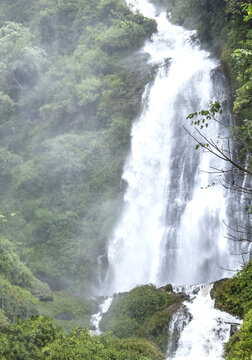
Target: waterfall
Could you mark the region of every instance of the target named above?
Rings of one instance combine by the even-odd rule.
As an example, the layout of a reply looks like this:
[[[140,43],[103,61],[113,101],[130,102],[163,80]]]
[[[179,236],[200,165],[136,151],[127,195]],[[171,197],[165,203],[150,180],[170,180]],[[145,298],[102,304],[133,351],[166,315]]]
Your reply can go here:
[[[220,69],[219,61],[211,56],[209,52],[201,49],[195,32],[186,30],[169,22],[166,13],[162,12],[158,14],[154,6],[147,0],[127,0],[133,11],[139,10],[143,15],[156,19],[158,32],[145,45],[142,51],[149,54],[150,62],[156,70],[155,79],[146,88],[142,102],[142,112],[134,122],[131,134],[131,150],[124,167],[123,179],[127,186],[122,210],[108,244],[108,257],[109,267],[103,291],[106,295],[130,290],[138,285],[152,283],[159,287],[172,282],[174,290],[188,293],[191,299],[182,305],[169,324],[167,360],[201,359],[222,360],[223,345],[230,335],[230,323],[238,322],[232,316],[214,309],[214,302],[210,296],[211,285],[206,284],[231,274],[226,269],[239,269],[239,258],[230,256],[232,252],[238,253],[239,249],[224,237],[227,231],[226,224],[231,225],[236,211],[235,205],[237,198],[222,186],[211,172],[211,168],[220,169],[224,167],[220,160],[206,151],[196,151],[194,139],[184,130],[185,126],[193,136],[197,134],[186,118],[191,113],[208,108],[209,100],[220,100],[224,107],[224,114],[221,119],[224,123],[225,127],[214,121],[201,131],[208,138],[227,146],[228,127],[232,122],[227,103],[228,98],[224,77]],[[93,333],[99,333],[99,322],[104,312],[108,310],[111,302],[110,298],[101,305],[98,313],[93,316],[92,323],[96,331]],[[239,220],[243,216],[240,209]],[[193,286],[189,284],[203,284]]]
[[[208,153],[195,150],[195,141],[185,132],[183,125],[194,131],[186,118],[188,114],[208,107],[210,99],[226,100],[226,92],[222,79],[222,75],[218,75],[219,62],[210,56],[208,52],[201,49],[196,39],[196,33],[170,23],[164,11],[156,16],[156,8],[146,0],[134,1],[133,10],[137,8],[146,16],[154,18],[158,25],[158,31],[144,47],[142,51],[150,55],[150,62],[158,67],[154,83],[147,87],[143,99],[143,110],[138,119],[134,122],[131,135],[131,151],[124,168],[123,179],[128,184],[124,199],[124,207],[110,240],[108,248],[109,267],[107,293],[127,291],[140,284],[153,283],[160,286],[166,283],[181,284],[206,283],[226,276],[225,271],[220,268],[230,268],[230,245],[225,238],[226,229],[223,221],[227,222],[228,193],[209,172],[211,166],[221,168],[218,159],[211,157]],[[219,129],[219,123],[214,123],[207,128],[207,136],[216,140],[219,134],[227,135],[225,128]]]
[[[199,359],[218,360],[222,360],[223,346],[224,342],[227,342],[230,336],[230,323],[239,324],[240,320],[226,313],[220,311],[214,308],[214,302],[210,296],[210,291],[213,285],[208,285],[202,287],[197,295],[190,302],[186,302],[185,304],[191,317],[187,316],[188,321],[185,325],[185,318],[179,316],[174,316],[173,322],[171,322],[170,329],[183,329],[175,351],[174,348],[168,349],[168,355],[167,360],[195,360]]]

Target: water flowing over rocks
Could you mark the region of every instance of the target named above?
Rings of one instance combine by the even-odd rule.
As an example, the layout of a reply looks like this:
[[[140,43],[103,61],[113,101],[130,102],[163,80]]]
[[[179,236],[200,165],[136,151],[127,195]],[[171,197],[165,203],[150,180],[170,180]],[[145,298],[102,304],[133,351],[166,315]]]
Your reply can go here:
[[[226,276],[225,270],[219,267],[230,268],[234,260],[228,256],[236,245],[228,243],[225,237],[225,223],[229,224],[230,193],[217,183],[215,177],[207,172],[212,167],[219,168],[219,159],[212,159],[208,153],[196,151],[194,140],[185,133],[184,126],[191,130],[189,122],[185,120],[188,114],[207,107],[210,99],[218,98],[226,107],[228,98],[224,76],[219,70],[220,64],[218,60],[211,57],[210,53],[200,48],[195,31],[187,31],[170,23],[165,12],[157,13],[155,7],[146,0],[134,1],[134,9],[138,8],[144,15],[155,19],[158,25],[157,32],[141,51],[149,56],[149,63],[155,70],[155,79],[147,86],[142,102],[142,112],[133,125],[131,151],[125,165],[122,179],[127,185],[124,197],[124,205],[110,239],[108,247],[108,260],[109,266],[104,293],[110,294],[129,290],[138,285],[151,283],[161,286],[169,282],[176,284],[208,283]],[[207,133],[210,138],[217,138],[220,131],[220,124],[215,123],[208,126]],[[224,120],[228,127],[232,120],[227,110]],[[223,128],[223,137],[228,136],[228,131]]]
[[[172,341],[168,345],[167,360],[200,360],[204,359],[215,360],[222,360],[223,348],[223,344],[230,338],[230,325],[238,320],[231,315],[220,311],[214,308],[214,300],[211,299],[210,294],[213,284],[208,285],[202,285],[196,296],[194,292],[195,286],[192,287],[191,295],[192,301],[185,302],[186,311],[182,308],[174,316],[169,329],[169,337]]]
[[[210,98],[220,100],[226,110],[223,119],[227,128],[220,128],[219,122],[211,123],[205,135],[214,139],[222,132],[223,142],[230,135],[227,129],[232,122],[228,106],[228,97],[224,75],[221,70],[219,61],[201,48],[195,31],[187,31],[180,27],[170,23],[165,12],[157,12],[155,7],[147,0],[128,1],[134,11],[138,9],[146,16],[155,19],[158,25],[157,32],[141,51],[149,56],[149,63],[152,67],[154,78],[146,88],[142,101],[142,112],[133,124],[131,150],[130,154],[125,164],[122,181],[127,184],[124,197],[124,205],[108,244],[108,258],[109,268],[102,291],[106,294],[123,293],[115,299],[98,324],[103,331],[110,330],[119,337],[142,336],[154,342],[164,351],[164,340],[168,346],[167,359],[182,360],[222,360],[223,344],[230,337],[230,323],[235,322],[233,317],[214,308],[214,302],[210,296],[212,285],[204,285],[229,275],[224,269],[237,266],[238,260],[230,257],[230,253],[237,247],[226,240],[225,235],[226,229],[224,224],[232,220],[230,209],[234,210],[234,203],[228,190],[217,184],[214,176],[210,174],[210,168],[220,168],[220,160],[209,156],[207,152],[196,152],[194,140],[185,134],[184,127],[190,126],[185,119],[191,113],[208,107]],[[155,299],[155,310],[149,305],[151,310],[143,310],[153,295]],[[160,309],[160,302],[163,295],[168,296]],[[168,283],[173,283],[173,290],[169,285],[163,286]],[[155,284],[159,289],[149,285],[141,284]]]

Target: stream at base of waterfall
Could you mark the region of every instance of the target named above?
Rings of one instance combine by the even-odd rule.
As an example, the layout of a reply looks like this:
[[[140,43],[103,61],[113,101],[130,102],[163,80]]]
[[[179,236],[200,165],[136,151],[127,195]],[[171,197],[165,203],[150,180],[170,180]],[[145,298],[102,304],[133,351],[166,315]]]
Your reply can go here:
[[[184,131],[184,126],[193,131],[185,119],[191,113],[207,108],[210,100],[218,100],[225,104],[228,99],[224,76],[220,69],[219,61],[211,56],[209,52],[201,49],[195,31],[189,31],[170,23],[165,12],[158,13],[154,6],[147,0],[127,0],[133,11],[138,10],[145,16],[155,19],[158,25],[157,32],[141,51],[149,55],[149,60],[156,72],[155,79],[146,88],[142,103],[142,112],[133,124],[131,135],[131,151],[125,164],[122,178],[127,185],[122,210],[108,244],[108,257],[109,269],[100,291],[102,296],[128,291],[139,285],[153,283],[158,287],[170,283],[174,286],[181,284],[211,283],[221,278],[229,276],[224,269],[238,269],[238,259],[229,255],[237,250],[225,238],[226,229],[224,223],[231,224],[234,212],[232,194],[219,184],[211,173],[211,167],[221,169],[223,165],[218,158],[213,158],[206,152],[195,151],[195,141]],[[173,342],[169,342],[167,359],[182,360],[222,360],[223,343],[229,339],[230,323],[237,322],[233,317],[214,309],[214,303],[210,296],[210,285],[203,285],[196,296],[190,293],[192,300],[183,304],[185,312],[175,314],[171,326],[180,331],[180,338]],[[227,127],[222,127],[216,122],[208,126],[206,136],[219,141],[225,141],[229,134],[227,129],[232,121],[228,107],[226,107],[222,119]],[[98,313],[91,318],[97,334],[99,333],[99,322],[103,314],[107,311],[112,298],[108,298],[101,306]]]
[[[179,309],[173,316],[170,323],[167,336],[168,342],[166,360],[223,360],[224,343],[228,341],[231,331],[231,324],[237,327],[241,324],[241,320],[227,313],[214,308],[214,300],[212,300],[210,294],[213,284],[203,285],[205,284],[197,285],[178,286],[174,288],[174,292],[183,292],[190,296],[190,300],[184,302]],[[100,306],[98,313],[93,315],[91,319],[91,324],[94,329],[91,333],[93,335],[100,335],[99,323],[104,315],[108,310],[113,300],[112,296],[105,299]]]
[[[212,288],[212,284],[207,285],[195,286],[190,286],[183,290],[190,296],[191,300],[185,302],[186,312],[183,309],[174,314],[169,327],[169,338],[171,339],[168,345],[167,360],[202,360],[206,359],[211,360],[223,360],[223,344],[228,341],[230,334],[230,324],[240,324],[240,320],[227,313],[221,311],[214,308],[214,300],[211,299],[210,292]],[[178,332],[180,336],[177,338],[176,336]]]

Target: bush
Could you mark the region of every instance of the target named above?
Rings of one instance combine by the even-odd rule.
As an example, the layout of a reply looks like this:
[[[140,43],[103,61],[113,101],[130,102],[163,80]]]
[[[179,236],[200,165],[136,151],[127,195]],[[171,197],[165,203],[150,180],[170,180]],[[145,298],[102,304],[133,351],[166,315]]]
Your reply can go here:
[[[95,336],[91,337],[89,331],[76,329],[72,331],[69,335],[65,335],[60,328],[55,327],[51,319],[42,316],[36,317],[23,321],[19,320],[16,324],[7,326],[0,331],[0,358],[7,360],[81,360],[137,360],[163,360],[164,356],[160,353],[154,345],[143,339],[136,338],[121,340],[112,338],[108,335]]]
[[[34,314],[38,314],[36,304],[37,306],[38,300],[33,297],[31,293],[17,286],[13,286],[6,280],[0,275],[0,299],[2,311],[0,315],[1,321],[2,326],[6,325],[6,322],[10,322],[12,323],[16,321],[18,317],[24,319]]]
[[[252,355],[252,310],[250,310],[246,315],[244,319],[244,323],[242,324],[240,329],[236,334],[231,337],[230,341],[226,344],[225,349],[225,359],[228,360],[250,360]]]
[[[236,316],[243,318],[246,313],[252,308],[252,259],[244,268],[242,271],[232,278],[220,283],[220,284],[214,292],[215,304],[220,310],[226,311]]]

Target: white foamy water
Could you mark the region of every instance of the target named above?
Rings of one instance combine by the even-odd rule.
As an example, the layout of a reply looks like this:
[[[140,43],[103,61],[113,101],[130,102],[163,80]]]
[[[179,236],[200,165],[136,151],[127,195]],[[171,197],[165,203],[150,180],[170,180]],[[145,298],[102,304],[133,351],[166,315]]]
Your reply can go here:
[[[231,244],[225,240],[226,229],[224,223],[230,223],[232,215],[228,209],[233,209],[231,197],[209,172],[211,167],[222,168],[220,161],[203,151],[195,151],[195,142],[184,130],[184,126],[194,131],[189,122],[185,120],[189,113],[208,108],[209,100],[217,99],[224,102],[227,98],[222,75],[218,68],[220,63],[200,48],[194,31],[187,31],[180,27],[171,24],[164,13],[157,14],[155,7],[146,0],[128,0],[135,12],[138,8],[141,13],[156,20],[158,25],[158,31],[144,47],[142,51],[149,54],[151,63],[158,69],[153,83],[147,87],[143,99],[142,113],[135,121],[132,128],[131,151],[124,168],[123,179],[128,184],[124,199],[124,205],[108,245],[109,270],[103,292],[109,294],[128,291],[138,285],[152,283],[159,286],[169,283],[174,285],[185,284],[184,289],[177,287],[177,291],[190,293],[191,301],[185,303],[173,317],[167,337],[168,345],[167,359],[180,360],[222,360],[223,346],[230,336],[230,322],[238,322],[231,316],[215,309],[209,293],[211,286],[203,285],[193,287],[194,296],[190,284],[208,283],[229,275],[223,268],[232,269],[237,266],[238,258],[233,260],[230,256]],[[216,124],[209,124],[206,133],[208,138],[218,141],[220,132],[223,138],[228,135],[225,129]],[[109,301],[102,304],[99,313],[93,316],[93,324],[99,334],[99,320],[110,305]],[[227,126],[231,123],[226,110],[222,118]]]
[[[109,297],[103,301],[100,305],[97,313],[91,316],[90,323],[93,329],[95,329],[91,331],[92,336],[93,335],[100,335],[101,333],[99,326],[101,320],[103,316],[109,309],[112,303],[113,299],[113,297]]]
[[[223,98],[226,94],[221,80],[215,70],[219,65],[218,61],[211,58],[209,53],[200,49],[195,39],[195,33],[171,24],[164,13],[157,15],[154,6],[145,0],[137,0],[134,5],[145,15],[154,18],[158,25],[158,31],[145,46],[143,51],[149,53],[151,64],[158,64],[158,71],[151,87],[147,87],[143,101],[143,112],[134,123],[132,130],[132,139],[131,152],[125,165],[123,177],[128,186],[124,199],[124,208],[109,242],[108,257],[110,268],[108,276],[108,293],[127,291],[140,284],[152,283],[160,285],[170,282],[178,284],[206,283],[224,276],[225,272],[219,268],[229,267],[229,246],[225,239],[225,228],[223,221],[227,222],[227,198],[223,187],[212,184],[217,180],[200,170],[209,170],[211,166],[218,167],[218,160],[209,158],[209,154],[195,150],[195,143],[185,131],[183,127],[185,125],[190,128],[190,122],[184,120],[188,114],[207,107],[210,99],[214,98],[216,93]],[[216,138],[219,132],[218,124],[213,124],[207,129],[208,137]]]
[[[230,336],[230,323],[240,324],[240,320],[224,312],[214,309],[214,302],[210,296],[210,292],[212,285],[208,285],[202,287],[198,294],[192,302],[184,302],[190,314],[191,314],[192,320],[188,322],[186,326],[184,326],[179,339],[178,348],[173,354],[169,354],[166,360],[223,360],[224,343],[227,342]],[[185,321],[179,318],[180,322]]]

